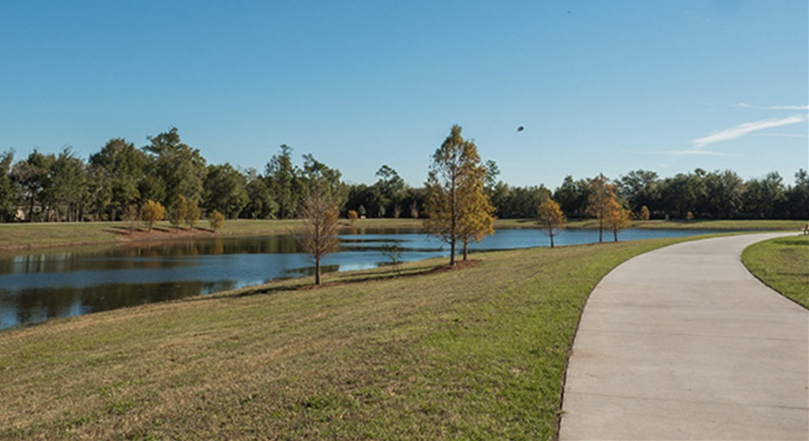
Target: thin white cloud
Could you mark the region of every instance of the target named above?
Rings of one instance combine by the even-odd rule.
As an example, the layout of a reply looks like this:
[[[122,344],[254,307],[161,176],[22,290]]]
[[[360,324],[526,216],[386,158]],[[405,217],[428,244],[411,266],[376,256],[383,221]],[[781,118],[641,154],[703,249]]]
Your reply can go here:
[[[691,149],[687,150],[678,150],[656,151],[631,151],[627,153],[646,155],[659,155],[682,156],[726,156],[724,157],[739,156],[737,155],[722,152],[702,150]]]
[[[761,133],[763,134],[759,134],[756,136],[763,137],[773,137],[794,138],[809,138],[809,135],[803,134],[778,133]]]
[[[768,106],[761,106],[753,105],[745,103],[739,103],[735,107],[743,108],[765,110],[809,110],[809,105],[790,105]]]
[[[677,156],[737,156],[728,153],[712,151],[700,150],[696,150],[693,149],[689,150],[673,150],[666,153],[671,154]]]
[[[710,135],[692,140],[692,143],[695,148],[701,148],[714,143],[721,142],[742,137],[750,133],[771,128],[784,126],[803,122],[807,121],[807,115],[794,115],[789,117],[780,119],[772,119],[752,122],[741,124],[735,127],[717,132]]]

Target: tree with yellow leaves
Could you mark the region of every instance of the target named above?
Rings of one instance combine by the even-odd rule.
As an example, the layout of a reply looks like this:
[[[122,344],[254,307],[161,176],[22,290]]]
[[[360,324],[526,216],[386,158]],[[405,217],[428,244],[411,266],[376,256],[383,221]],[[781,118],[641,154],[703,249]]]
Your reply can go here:
[[[222,227],[224,222],[225,218],[224,214],[215,209],[209,216],[208,219],[211,228],[215,234],[218,229]]]
[[[149,232],[151,232],[154,224],[161,220],[165,217],[165,209],[161,203],[153,201],[150,198],[143,206],[141,210],[141,218],[148,224]]]
[[[614,200],[614,192],[611,185],[608,182],[608,178],[600,173],[598,176],[590,180],[590,194],[588,200],[589,204],[586,210],[587,214],[597,219],[599,223],[599,242],[603,242],[603,232],[605,228],[605,221],[607,213],[611,206],[609,201]]]
[[[650,212],[649,208],[645,205],[643,205],[640,210],[638,217],[641,220],[646,221],[650,219]]]
[[[565,216],[562,212],[558,204],[553,199],[548,199],[538,206],[537,213],[538,222],[541,226],[541,231],[545,234],[549,236],[551,249],[554,247],[554,237],[564,230],[567,220]]]
[[[607,201],[607,206],[604,219],[604,223],[606,227],[613,231],[615,243],[618,241],[618,231],[631,226],[632,212],[626,209],[613,197]]]
[[[486,173],[479,156],[474,142],[465,140],[461,137],[462,128],[454,124],[449,135],[433,155],[433,161],[426,185],[428,195],[425,208],[428,216],[424,223],[425,232],[438,238],[450,245],[450,266],[455,264],[456,246],[460,241],[464,248],[464,259],[467,259],[467,246],[470,240],[480,241],[485,236],[493,233],[494,210],[483,190]]]
[[[482,166],[470,170],[468,175],[463,178],[459,191],[461,202],[458,226],[459,238],[462,244],[463,252],[463,261],[468,260],[468,244],[473,240],[478,243],[486,236],[494,233],[493,225],[495,218],[494,214],[495,210],[484,191],[484,183],[486,171]]]

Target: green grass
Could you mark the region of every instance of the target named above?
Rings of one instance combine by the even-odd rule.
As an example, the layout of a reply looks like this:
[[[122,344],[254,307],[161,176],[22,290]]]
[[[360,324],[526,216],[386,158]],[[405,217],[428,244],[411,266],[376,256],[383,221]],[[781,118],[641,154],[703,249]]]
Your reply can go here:
[[[743,251],[742,258],[743,262],[751,273],[768,285],[785,296],[809,309],[809,236],[794,236],[774,239],[754,244]]]
[[[690,221],[682,220],[674,220],[668,221],[662,220],[636,221],[632,222],[634,228],[652,229],[700,229],[724,231],[731,230],[789,230],[800,231],[807,221],[795,220],[694,220]],[[532,219],[505,219],[496,221],[495,228],[536,228],[536,221]],[[593,219],[575,219],[568,222],[567,227],[572,229],[581,228],[593,229],[598,227],[598,221]]]
[[[153,232],[147,234],[145,226],[139,225],[135,237],[129,235],[126,224],[122,222],[52,223],[31,223],[0,224],[0,250],[24,249],[81,245],[126,243],[132,240],[171,240],[181,238],[188,238],[189,234],[201,237],[211,237],[213,233],[209,230],[207,222],[202,221],[193,231],[184,226],[179,230],[175,230],[167,221],[156,224]],[[240,220],[227,220],[222,229],[216,232],[216,236],[255,236],[279,234],[285,234],[299,225],[297,220]],[[370,219],[357,221],[353,226],[347,221],[342,221],[345,228],[419,228],[422,221],[409,219]]]
[[[655,220],[648,221],[634,221],[633,226],[638,228],[681,229],[735,230],[767,230],[765,231],[780,230],[799,232],[806,224],[806,220],[694,220],[690,221],[684,220],[673,221]]]
[[[552,439],[555,435],[568,352],[587,296],[598,281],[616,265],[638,254],[681,240],[668,239],[599,245],[532,249],[472,255],[480,262],[464,269],[442,270],[436,260],[406,264],[400,278],[388,269],[328,275],[329,286],[309,290],[310,280],[294,280],[210,296],[101,313],[0,332],[0,439],[187,439]]]

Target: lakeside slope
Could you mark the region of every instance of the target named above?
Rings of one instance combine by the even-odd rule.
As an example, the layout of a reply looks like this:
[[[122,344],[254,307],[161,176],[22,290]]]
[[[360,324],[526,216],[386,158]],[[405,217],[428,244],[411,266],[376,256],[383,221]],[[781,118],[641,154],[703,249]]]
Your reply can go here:
[[[635,255],[686,239],[669,239],[594,245],[520,250],[472,255],[479,262],[448,271],[436,260],[407,264],[400,278],[390,269],[336,274],[327,278],[329,286],[314,289],[304,286],[311,280],[293,280],[235,292],[101,313],[0,332],[0,392],[0,439],[252,439],[256,437],[352,439],[552,439],[556,432],[564,371],[578,320],[591,289],[614,267]]]

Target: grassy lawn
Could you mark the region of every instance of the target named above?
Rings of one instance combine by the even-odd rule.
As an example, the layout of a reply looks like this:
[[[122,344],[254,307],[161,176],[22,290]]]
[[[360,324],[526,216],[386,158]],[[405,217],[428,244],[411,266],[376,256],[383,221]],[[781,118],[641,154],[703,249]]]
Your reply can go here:
[[[122,222],[90,222],[88,223],[38,223],[0,224],[0,249],[28,249],[33,248],[116,243],[123,243],[135,240],[145,240],[154,241],[193,237],[210,237],[214,234],[208,227],[207,222],[202,222],[193,231],[185,226],[175,230],[168,222],[159,222],[152,232],[148,232],[145,226],[139,225],[134,235],[130,235],[126,224]],[[240,220],[227,220],[222,229],[216,232],[216,236],[256,236],[288,233],[298,225],[298,221],[292,220],[277,221],[273,220]],[[370,219],[357,221],[353,226],[347,221],[343,221],[345,228],[420,228],[422,221],[409,219]]]
[[[772,288],[809,309],[809,236],[795,236],[775,239],[754,244],[743,251],[742,259],[747,268],[757,277]]]
[[[445,259],[405,264],[404,272],[415,276],[394,277],[391,269],[328,275],[329,286],[312,290],[302,285],[311,280],[292,280],[229,293],[101,313],[0,332],[0,439],[137,439],[141,440],[254,439],[552,439],[555,435],[567,356],[584,303],[592,288],[606,273],[629,257],[684,239],[670,239],[474,254],[477,264],[463,269],[435,270]]]
[[[639,228],[678,229],[696,229],[719,230],[786,230],[798,232],[807,224],[806,220],[695,220],[689,221],[685,220],[679,221],[649,220],[651,221],[634,221],[633,226]]]

